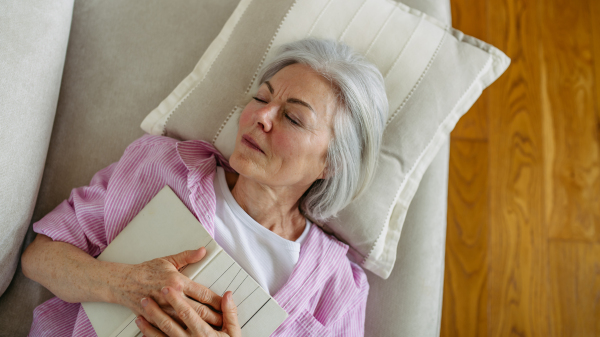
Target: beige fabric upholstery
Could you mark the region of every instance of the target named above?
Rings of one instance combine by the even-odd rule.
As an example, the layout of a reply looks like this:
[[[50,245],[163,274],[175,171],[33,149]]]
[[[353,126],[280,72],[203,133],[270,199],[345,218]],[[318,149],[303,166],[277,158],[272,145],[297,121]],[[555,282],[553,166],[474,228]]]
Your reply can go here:
[[[141,121],[193,68],[198,59],[221,28],[237,4],[237,0],[169,0],[134,0],[125,2],[114,0],[95,2],[77,0],[75,4],[59,100],[41,186],[32,221],[37,221],[68,197],[71,189],[88,183],[95,172],[117,160],[130,142],[144,133],[138,128]],[[398,336],[401,331],[407,332],[401,336],[437,336],[441,314],[441,291],[443,283],[443,263],[446,221],[445,216],[448,160],[443,148],[427,171],[409,209],[394,271],[387,281],[370,274],[371,289],[367,315],[366,336]],[[0,299],[0,336],[27,336],[31,322],[33,308],[53,295],[37,283],[24,278],[19,268],[10,286]],[[9,21],[18,22],[29,15],[31,3],[21,1],[26,11],[17,13],[13,11]],[[51,124],[41,122],[38,130],[24,129],[13,131],[19,137],[31,136]],[[174,35],[182,35],[185,30],[191,37],[185,41],[170,38]],[[438,4],[446,7],[448,0],[432,0]],[[6,40],[0,30],[0,41]],[[44,150],[48,143],[38,145]],[[30,105],[36,101],[32,99],[26,103]],[[53,0],[51,8],[58,5]],[[28,243],[34,235],[28,235]]]
[[[396,265],[388,279],[384,280],[367,271],[370,286],[365,327],[365,336],[404,336],[415,337],[426,336],[431,337],[440,335],[441,314],[443,293],[446,232],[449,144],[447,140],[425,173],[408,211],[398,249]]]
[[[16,269],[24,236],[28,228],[39,188],[57,104],[71,20],[73,0],[46,1],[42,0],[4,0],[0,5],[0,130],[0,141],[0,296],[8,286]]]
[[[37,204],[33,216],[33,221],[37,221],[68,197],[73,187],[87,185],[95,172],[119,159],[127,145],[144,134],[139,125],[144,116],[160,102],[194,66],[197,60],[217,34],[235,7],[238,1],[206,0],[202,1],[176,0],[167,2],[159,0],[137,0],[124,2],[115,0],[108,0],[99,2],[77,1],[75,5],[71,35],[55,123]],[[175,36],[187,36],[187,38],[172,38]]]

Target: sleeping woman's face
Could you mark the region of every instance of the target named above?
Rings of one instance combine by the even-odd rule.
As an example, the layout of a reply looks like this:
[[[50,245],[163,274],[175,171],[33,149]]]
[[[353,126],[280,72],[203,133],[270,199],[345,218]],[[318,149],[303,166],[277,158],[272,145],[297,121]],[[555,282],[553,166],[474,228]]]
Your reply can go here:
[[[326,158],[328,145],[333,135],[333,117],[337,107],[337,100],[331,83],[306,65],[294,64],[284,68],[275,74],[272,78],[261,85],[254,99],[247,104],[241,114],[235,148],[230,160],[230,165],[241,175],[272,187],[297,187],[305,190],[316,180],[326,177]]]

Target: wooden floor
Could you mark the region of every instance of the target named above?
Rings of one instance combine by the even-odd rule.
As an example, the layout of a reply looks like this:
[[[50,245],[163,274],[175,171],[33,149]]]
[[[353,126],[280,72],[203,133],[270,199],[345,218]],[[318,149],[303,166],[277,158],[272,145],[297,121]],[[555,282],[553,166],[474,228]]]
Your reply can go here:
[[[453,27],[498,47],[512,59],[511,67],[487,89],[473,107],[460,121],[452,134],[451,145],[447,240],[441,336],[600,336],[600,0],[452,0]]]

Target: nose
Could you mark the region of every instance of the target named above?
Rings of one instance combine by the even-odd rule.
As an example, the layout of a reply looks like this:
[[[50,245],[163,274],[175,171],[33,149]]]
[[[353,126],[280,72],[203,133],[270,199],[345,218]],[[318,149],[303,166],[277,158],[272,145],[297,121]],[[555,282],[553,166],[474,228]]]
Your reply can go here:
[[[272,129],[273,123],[273,119],[276,115],[278,108],[275,104],[269,103],[271,104],[267,104],[256,111],[256,120],[258,124],[263,130],[264,132],[268,132]]]

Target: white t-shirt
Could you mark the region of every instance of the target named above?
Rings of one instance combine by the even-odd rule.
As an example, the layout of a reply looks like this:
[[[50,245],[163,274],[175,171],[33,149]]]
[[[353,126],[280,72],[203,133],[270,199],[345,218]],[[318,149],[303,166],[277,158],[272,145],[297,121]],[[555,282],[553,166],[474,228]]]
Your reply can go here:
[[[310,229],[310,222],[306,220],[306,226],[300,237],[295,242],[283,238],[258,223],[247,214],[236,201],[230,191],[226,181],[225,172],[222,167],[217,167],[214,183],[216,198],[215,240],[245,271],[257,281],[259,285],[273,296],[286,282],[291,274],[299,258],[300,248]]]

